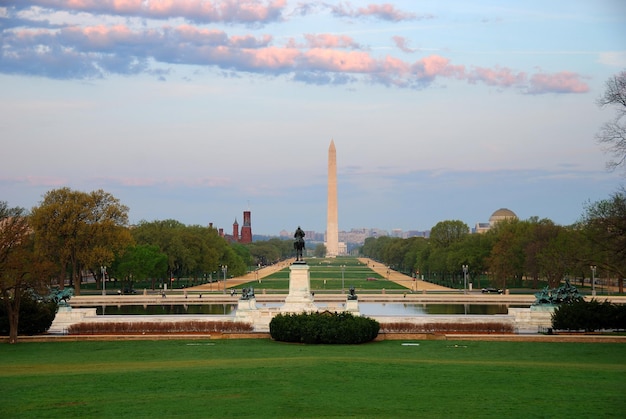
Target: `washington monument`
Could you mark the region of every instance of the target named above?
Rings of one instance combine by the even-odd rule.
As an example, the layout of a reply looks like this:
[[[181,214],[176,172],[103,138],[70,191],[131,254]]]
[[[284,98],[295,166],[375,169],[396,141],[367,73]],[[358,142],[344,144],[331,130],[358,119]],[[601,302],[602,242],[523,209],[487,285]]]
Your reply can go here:
[[[337,175],[336,152],[334,142],[332,139],[328,151],[328,187],[327,210],[326,246],[326,257],[335,257],[339,254],[338,235],[338,220],[337,197]]]

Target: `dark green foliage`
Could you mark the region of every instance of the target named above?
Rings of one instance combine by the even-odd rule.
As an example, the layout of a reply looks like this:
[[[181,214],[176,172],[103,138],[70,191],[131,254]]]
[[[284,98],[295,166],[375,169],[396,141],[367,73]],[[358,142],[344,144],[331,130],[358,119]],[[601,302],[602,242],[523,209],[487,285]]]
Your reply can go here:
[[[578,301],[571,304],[564,304],[557,307],[552,317],[552,325],[554,329],[561,330],[582,330],[590,332],[600,330],[626,330],[626,305],[615,304],[605,301],[602,303],[594,299],[589,302],[582,301]]]
[[[364,317],[356,317],[349,313],[336,313],[322,312],[324,313],[280,314],[274,317],[270,323],[270,333],[273,339],[278,341],[317,344],[357,344],[372,341],[377,337],[380,327],[379,323],[372,319]]]
[[[43,333],[48,330],[56,314],[57,306],[56,302],[52,301],[35,298],[27,291],[22,297],[20,304],[18,331],[18,335],[33,335]],[[5,336],[9,336],[9,324],[8,315],[6,311],[6,306],[2,300],[0,303],[0,335]]]

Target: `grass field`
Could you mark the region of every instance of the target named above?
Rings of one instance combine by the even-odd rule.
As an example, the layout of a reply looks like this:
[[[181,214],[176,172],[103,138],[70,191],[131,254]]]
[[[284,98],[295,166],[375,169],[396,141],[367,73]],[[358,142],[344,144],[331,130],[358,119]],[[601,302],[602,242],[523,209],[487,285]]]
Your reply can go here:
[[[428,418],[531,417],[572,418],[623,417],[626,406],[626,345],[616,344],[427,341],[415,342],[386,341],[354,346],[322,346],[287,344],[266,340],[203,340],[199,341],[144,341],[24,343],[16,345],[0,345],[0,418],[49,417],[174,417],[341,418],[345,417]]]
[[[341,257],[329,259],[307,259],[310,277],[310,289],[315,292],[327,290],[335,292],[343,288],[346,292],[352,285],[358,291],[379,291],[383,289],[390,290],[406,290],[407,288],[397,283],[390,281],[376,273],[353,257]],[[285,268],[262,279],[261,283],[254,281],[234,287],[241,288],[249,286],[274,290],[289,290],[289,267]]]

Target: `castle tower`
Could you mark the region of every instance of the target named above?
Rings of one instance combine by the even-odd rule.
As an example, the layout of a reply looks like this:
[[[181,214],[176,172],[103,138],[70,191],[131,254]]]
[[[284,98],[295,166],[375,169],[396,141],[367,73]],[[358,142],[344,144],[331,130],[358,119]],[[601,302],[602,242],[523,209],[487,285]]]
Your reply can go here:
[[[232,237],[233,235],[233,241],[237,242],[239,239],[239,225],[236,219],[235,220],[233,224],[233,232]]]
[[[328,186],[327,209],[326,249],[326,257],[335,257],[339,254],[338,235],[338,220],[337,197],[337,176],[336,149],[332,139],[328,151]]]
[[[241,235],[240,242],[245,244],[250,243],[252,242],[251,219],[251,215],[250,211],[244,211],[243,216],[243,225],[241,231]]]

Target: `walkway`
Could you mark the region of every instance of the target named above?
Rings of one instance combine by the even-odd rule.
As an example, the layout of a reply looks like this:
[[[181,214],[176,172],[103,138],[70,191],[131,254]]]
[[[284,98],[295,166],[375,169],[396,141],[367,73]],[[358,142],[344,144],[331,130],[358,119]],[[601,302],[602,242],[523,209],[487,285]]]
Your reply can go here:
[[[451,291],[452,289],[420,280],[415,281],[412,277],[406,275],[389,268],[383,264],[372,260],[368,258],[359,258],[358,260],[362,263],[367,265],[371,269],[378,274],[409,289],[410,290],[419,292],[424,291]],[[417,285],[417,291],[415,288]]]
[[[264,278],[289,266],[295,261],[295,257],[272,265],[267,266],[238,277],[228,278],[226,282],[226,287],[229,288],[235,287],[246,283]],[[223,282],[217,281],[219,282],[210,283],[188,288],[191,291],[220,291],[224,285]]]

